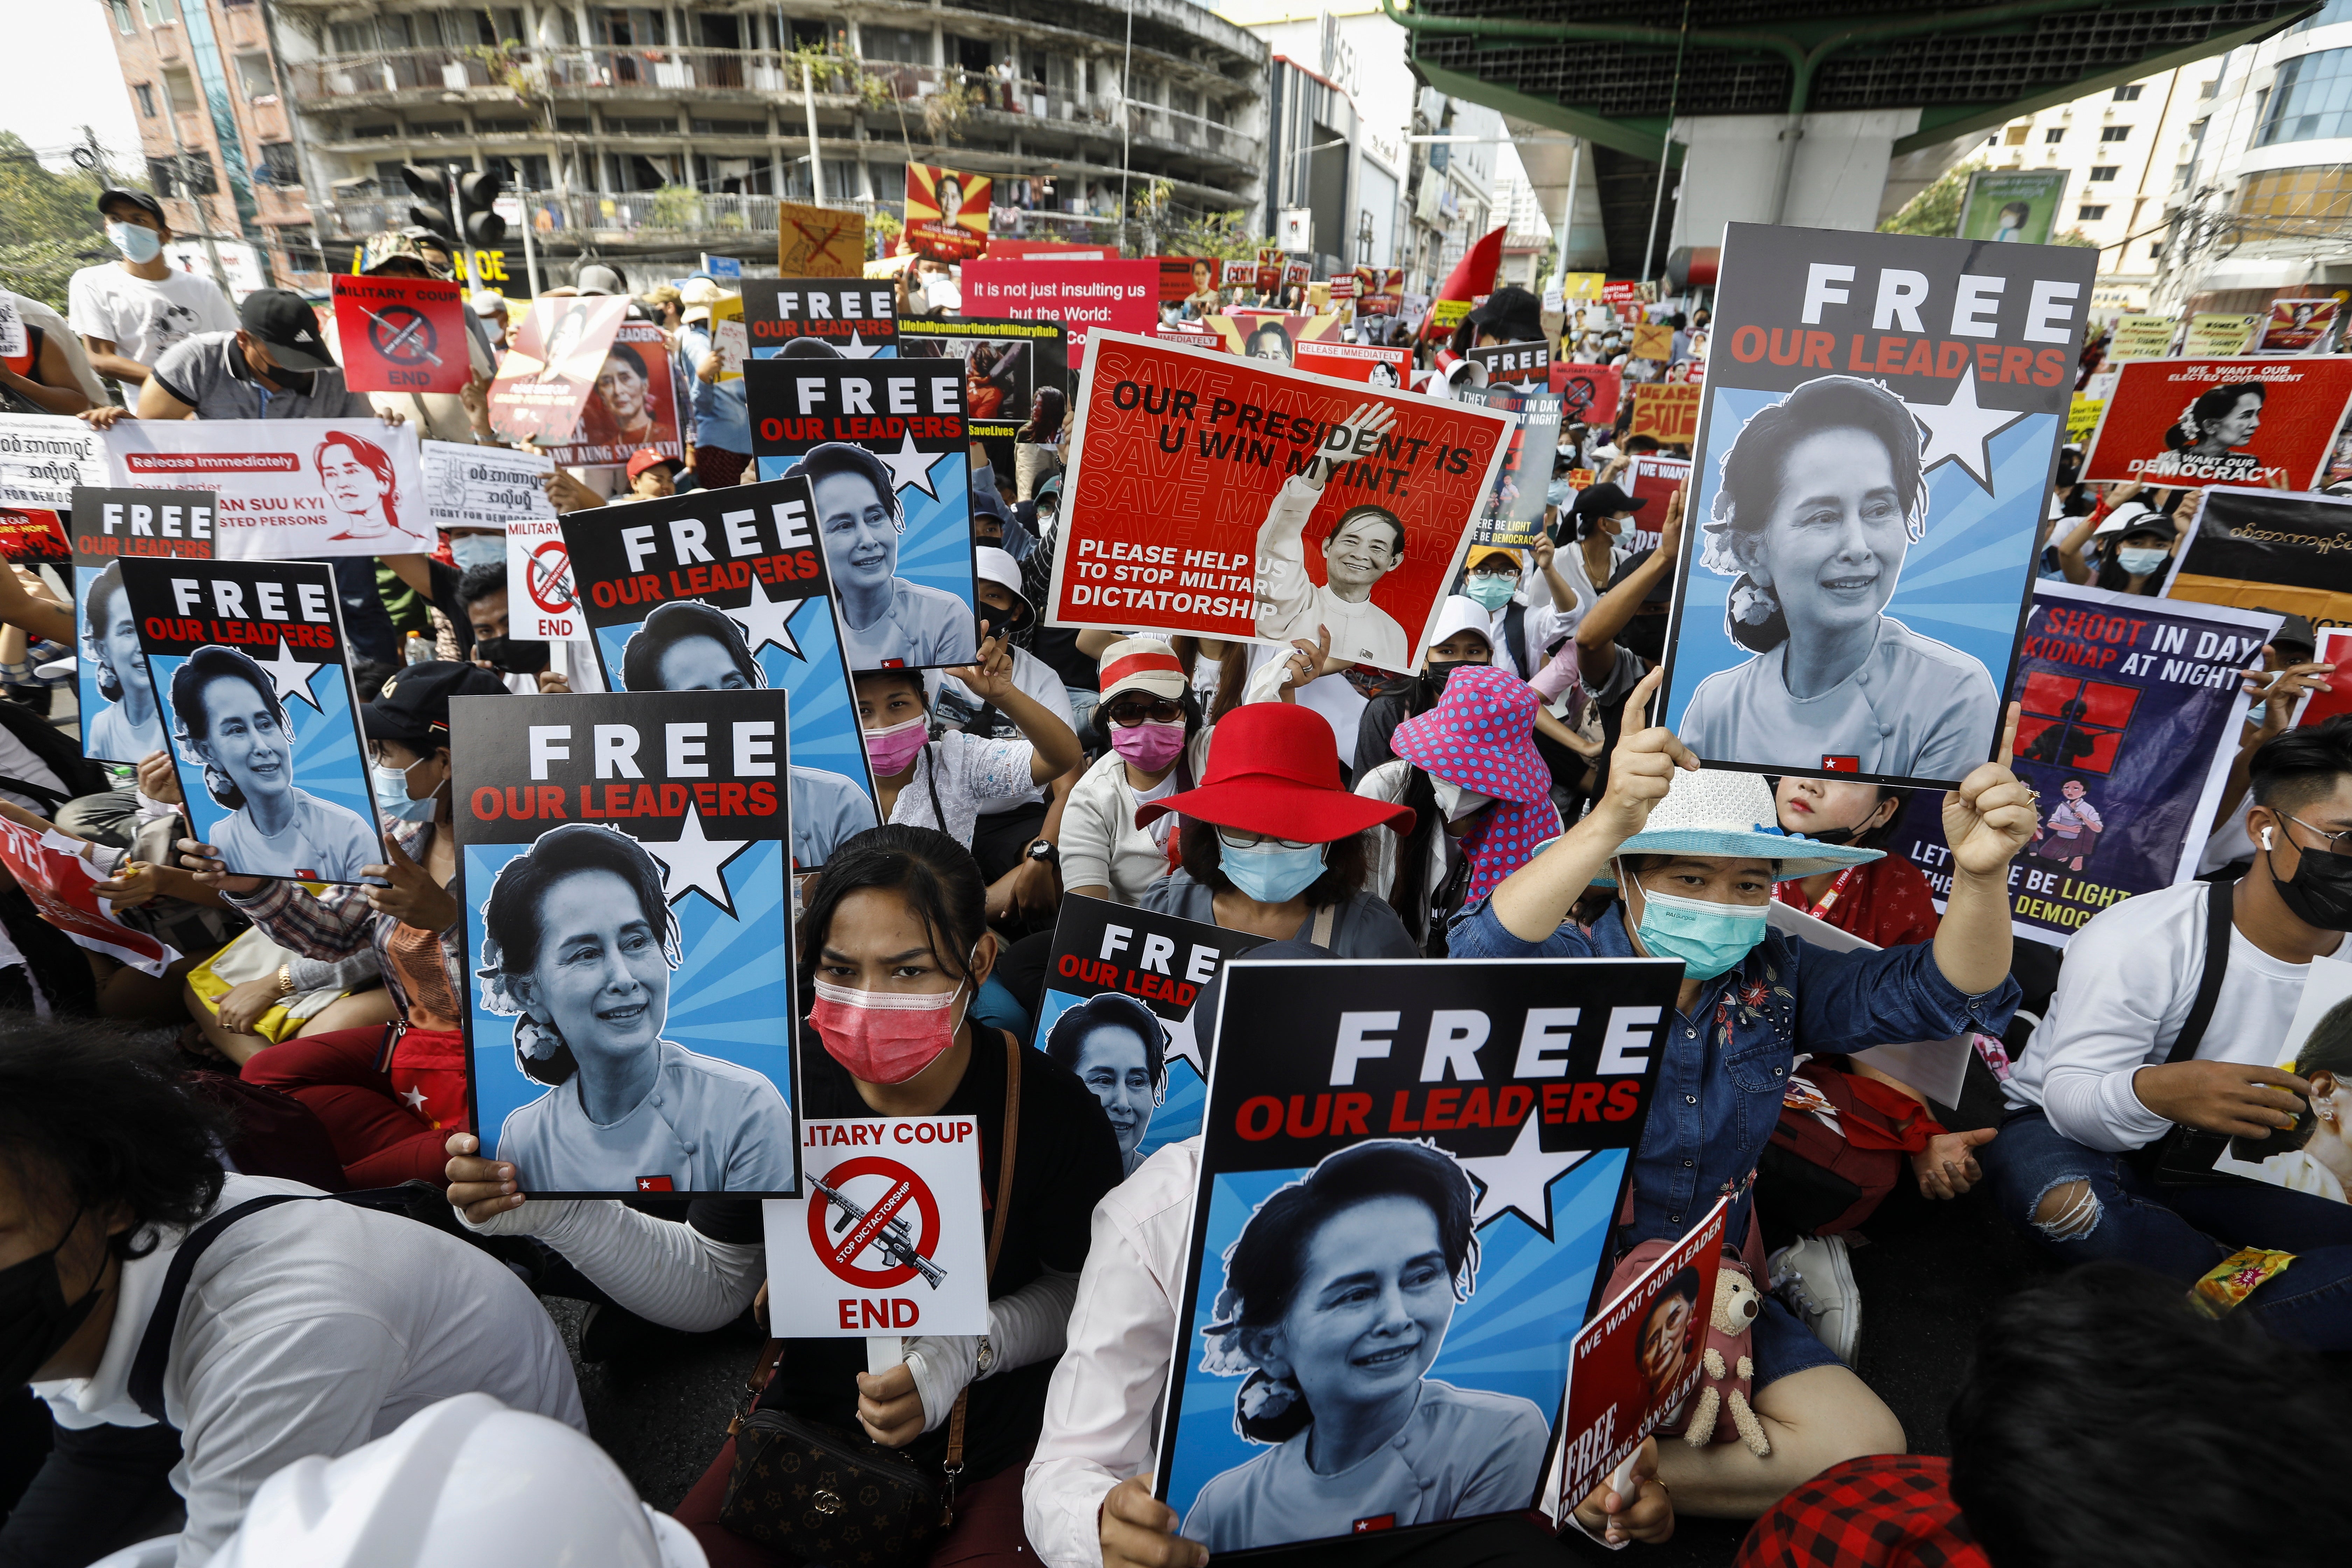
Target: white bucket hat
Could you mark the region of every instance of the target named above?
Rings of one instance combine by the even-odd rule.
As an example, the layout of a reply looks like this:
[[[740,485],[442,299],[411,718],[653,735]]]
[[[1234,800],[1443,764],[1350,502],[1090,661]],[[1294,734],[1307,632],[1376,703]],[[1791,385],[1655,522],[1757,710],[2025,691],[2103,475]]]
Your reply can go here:
[[[1828,844],[1779,828],[1773,792],[1761,773],[1704,768],[1696,773],[1676,770],[1667,796],[1653,808],[1644,829],[1622,841],[1619,855],[1666,855],[1769,859],[1775,863],[1775,880],[1790,880],[1864,864],[1884,858],[1881,850]],[[1615,886],[1613,875],[1604,874],[1593,879],[1600,885]]]

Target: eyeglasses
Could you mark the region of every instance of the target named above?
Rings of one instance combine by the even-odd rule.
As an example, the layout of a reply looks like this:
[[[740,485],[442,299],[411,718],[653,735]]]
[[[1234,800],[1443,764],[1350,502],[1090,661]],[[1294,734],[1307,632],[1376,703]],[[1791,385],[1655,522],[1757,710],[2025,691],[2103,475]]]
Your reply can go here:
[[[1242,850],[1274,848],[1296,850],[1321,847],[1319,841],[1307,841],[1282,839],[1239,830],[1219,828],[1218,838],[1224,848]]]
[[[1165,724],[1181,721],[1184,710],[1177,700],[1160,699],[1150,701],[1123,700],[1104,709],[1105,715],[1110,722],[1123,728],[1131,728],[1147,721]]]
[[[2285,819],[2316,836],[2324,841],[2326,853],[2341,855],[2352,853],[2346,848],[2343,841],[2352,838],[2352,829],[2332,832],[2317,828],[2297,817],[2286,814]]]

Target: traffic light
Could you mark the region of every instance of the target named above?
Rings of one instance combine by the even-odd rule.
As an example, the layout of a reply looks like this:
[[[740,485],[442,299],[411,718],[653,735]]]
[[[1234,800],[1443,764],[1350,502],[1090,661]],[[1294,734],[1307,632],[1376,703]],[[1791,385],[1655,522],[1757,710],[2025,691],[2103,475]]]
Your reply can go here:
[[[504,191],[503,181],[496,173],[467,173],[459,178],[457,187],[464,241],[474,247],[495,249],[502,243],[507,228],[506,220],[493,210],[495,203]]]
[[[437,237],[452,237],[457,230],[448,207],[448,184],[440,169],[411,163],[402,165],[401,177],[416,200],[409,209],[410,222]]]

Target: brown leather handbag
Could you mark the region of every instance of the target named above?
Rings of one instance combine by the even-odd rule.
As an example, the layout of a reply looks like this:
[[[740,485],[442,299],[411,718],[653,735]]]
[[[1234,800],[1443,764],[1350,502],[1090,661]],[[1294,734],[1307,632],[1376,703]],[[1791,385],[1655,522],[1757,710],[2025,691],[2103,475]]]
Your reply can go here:
[[[952,1406],[943,1468],[945,1486],[939,1489],[904,1452],[876,1442],[862,1430],[846,1431],[773,1409],[756,1407],[732,1424],[736,1458],[719,1510],[719,1522],[737,1534],[809,1563],[856,1563],[862,1568],[909,1568],[925,1561],[952,1526],[955,1487],[962,1468],[968,1388]],[[1013,1188],[1020,1100],[1021,1047],[1007,1035],[1007,1080],[1000,1170],[987,1251],[991,1279],[1002,1247]],[[751,1378],[755,1392],[765,1385],[783,1342],[769,1341]]]

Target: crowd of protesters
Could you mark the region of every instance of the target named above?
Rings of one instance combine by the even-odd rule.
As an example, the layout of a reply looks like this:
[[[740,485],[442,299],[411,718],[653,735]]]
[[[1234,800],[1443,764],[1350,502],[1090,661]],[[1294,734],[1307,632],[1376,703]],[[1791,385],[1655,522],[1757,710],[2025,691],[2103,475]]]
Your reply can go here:
[[[1275,1552],[1293,1563],[1535,1563],[1669,1541],[1679,1518],[1756,1519],[1741,1563],[2200,1563],[2234,1550],[2304,1563],[2351,1528],[2334,1360],[2352,1348],[2352,1167],[2315,1154],[2310,1190],[2158,1186],[2142,1156],[2178,1127],[2252,1139],[2316,1119],[2336,1138],[2340,1064],[2272,1067],[2309,967],[2352,927],[2352,719],[2290,731],[2296,697],[2327,682],[2297,621],[2243,675],[2248,717],[2203,881],[2121,901],[2084,926],[2064,963],[2011,935],[2006,872],[2042,820],[2002,751],[1943,801],[1955,874],[1940,913],[1917,867],[1888,852],[1904,793],[1874,784],[1706,770],[1652,714],[1684,506],[1633,498],[1627,465],[1660,447],[1617,426],[1564,430],[1540,543],[1470,551],[1416,672],[1370,672],[1293,648],[1043,626],[1071,449],[1063,407],[1039,405],[1016,469],[974,479],[982,658],[945,676],[870,669],[855,681],[884,823],[846,841],[804,889],[794,937],[804,1006],[803,1115],[976,1117],[989,1206],[1008,1205],[984,1337],[927,1336],[878,1373],[856,1340],[792,1340],[762,1361],[757,1403],[893,1449],[935,1482],[956,1454],[954,1524],[931,1563],[1185,1568],[1209,1557],[1151,1490],[1200,1140],[1140,1155],[1120,1110],[1034,1032],[1056,909],[1071,894],[1161,911],[1338,959],[1652,955],[1685,963],[1658,1091],[1681,1102],[1647,1122],[1614,1246],[1674,1237],[1718,1191],[1756,1247],[1752,1405],[1770,1450],[1653,1442],[1553,1534],[1518,1517]],[[167,755],[110,774],[46,716],[74,630],[56,591],[32,572],[0,573],[0,816],[64,835],[108,875],[100,891],[189,956],[159,981],[62,941],[21,889],[0,891],[0,1334],[10,1410],[0,1444],[0,1566],[237,1563],[776,1563],[793,1560],[726,1523],[735,1439],[668,1515],[644,1509],[587,1432],[572,1358],[536,1294],[593,1303],[583,1360],[765,1316],[765,1235],[757,1202],[546,1199],[482,1148],[461,1091],[463,1054],[469,964],[456,897],[449,702],[464,695],[558,703],[590,677],[509,632],[502,548],[485,531],[452,529],[436,552],[338,563],[387,860],[328,890],[228,874],[187,836]],[[493,441],[485,393],[521,315],[488,291],[471,296],[468,388],[452,397],[353,393],[304,300],[262,289],[239,304],[160,258],[172,231],[152,196],[116,188],[99,205],[121,258],[74,278],[69,318],[5,370],[14,405],[90,421],[374,416],[449,441]],[[1908,1456],[1905,1427],[1857,1368],[1864,1306],[1850,1257],[1864,1221],[1917,1227],[1895,1189],[1990,1206],[2051,1265],[2049,1280],[1990,1305],[1943,1457]],[[669,342],[688,453],[548,476],[559,510],[613,505],[752,478],[742,381],[720,375],[711,278],[633,296]],[[2193,518],[2194,494],[2084,486],[2062,464],[2042,574],[2143,594]],[[1662,307],[1668,357],[1629,359],[1629,325],[1549,331],[1533,295],[1502,288],[1422,356],[1430,392],[1467,346],[1536,340],[1639,381],[1704,374],[1706,310]],[[1854,1058],[1872,1044],[1973,1036],[1976,1117]],[[1876,1180],[1869,1200],[1780,1126],[1823,1104]],[[415,230],[368,241],[360,266],[381,276],[451,277],[446,246]],[[953,269],[928,262],[898,274],[902,311],[954,311]],[[1836,953],[1767,925],[1778,900],[1870,944]],[[2269,1260],[2217,1321],[2190,1297],[2252,1251]],[[625,294],[620,269],[596,264],[555,293]],[[1745,1002],[1768,972],[1788,1007]]]

